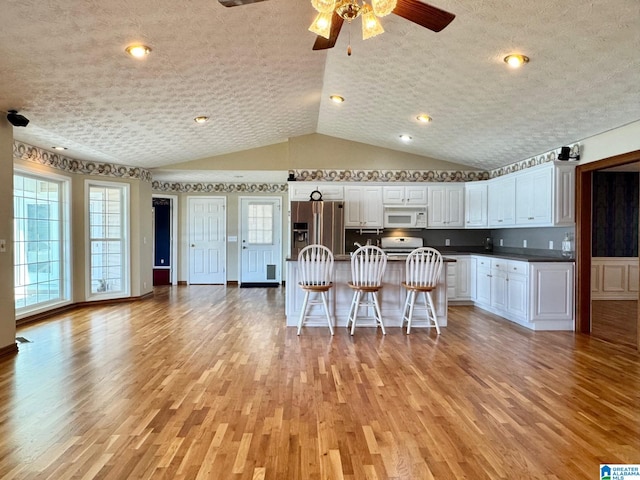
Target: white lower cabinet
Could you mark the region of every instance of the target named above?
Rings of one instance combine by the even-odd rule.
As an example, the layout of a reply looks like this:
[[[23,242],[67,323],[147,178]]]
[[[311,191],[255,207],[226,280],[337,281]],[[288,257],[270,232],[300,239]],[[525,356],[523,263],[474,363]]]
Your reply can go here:
[[[476,295],[476,261],[475,257],[464,255],[457,256],[455,255],[446,255],[446,257],[457,260],[454,262],[445,263],[447,270],[447,292],[449,304],[471,304]]]
[[[493,257],[475,256],[477,266],[475,278],[476,289],[475,296],[475,305],[531,329],[538,330],[574,330],[574,264],[569,262],[526,262],[509,260]]]
[[[528,320],[537,326],[536,330],[573,330],[575,314],[574,301],[574,265],[570,263],[532,263],[530,269],[530,275],[531,283],[529,316]]]

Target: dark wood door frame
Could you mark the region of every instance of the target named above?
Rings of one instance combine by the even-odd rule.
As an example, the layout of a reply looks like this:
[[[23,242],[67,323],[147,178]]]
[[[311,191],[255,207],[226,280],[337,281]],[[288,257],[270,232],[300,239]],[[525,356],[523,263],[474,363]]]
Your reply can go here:
[[[589,334],[591,330],[591,266],[592,244],[592,188],[593,172],[640,161],[640,150],[630,152],[605,159],[580,165],[576,169],[576,277],[577,281],[576,298],[576,331]],[[639,330],[637,344],[640,349],[640,332]]]

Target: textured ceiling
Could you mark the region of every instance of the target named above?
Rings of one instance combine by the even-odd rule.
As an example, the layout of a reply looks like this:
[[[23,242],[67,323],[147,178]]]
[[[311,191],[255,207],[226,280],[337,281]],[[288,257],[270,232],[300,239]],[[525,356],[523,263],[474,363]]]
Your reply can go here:
[[[315,13],[307,0],[273,0],[227,9],[214,0],[165,1],[4,0],[0,22],[0,110],[16,108],[32,121],[27,128],[14,128],[16,139],[47,149],[54,145],[68,146],[67,156],[153,168],[272,144],[314,132],[487,169],[502,166],[640,119],[640,2],[636,0],[535,0],[434,0],[433,5],[456,14],[455,20],[441,33],[432,32],[394,15],[382,19],[386,33],[366,41],[359,40],[359,25],[352,25],[352,57],[345,54],[350,31],[346,23],[335,48],[327,52],[311,51],[315,36],[306,30]],[[137,40],[151,46],[153,53],[142,62],[125,56],[124,48]],[[513,51],[531,56],[531,62],[521,70],[509,70],[501,59]],[[430,125],[417,124],[415,115],[426,112],[435,119]],[[327,100],[335,92],[347,97],[345,103],[337,106]],[[209,123],[197,126],[192,119],[200,114],[212,117]],[[410,133],[414,141],[406,146],[398,140],[401,133]]]

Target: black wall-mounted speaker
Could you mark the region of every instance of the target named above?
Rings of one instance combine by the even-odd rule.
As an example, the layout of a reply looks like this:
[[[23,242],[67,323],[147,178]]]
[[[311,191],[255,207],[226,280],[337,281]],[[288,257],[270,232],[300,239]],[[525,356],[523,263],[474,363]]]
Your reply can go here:
[[[29,124],[29,120],[25,117],[21,115],[15,110],[10,110],[7,115],[7,119],[13,126],[20,127],[25,127]]]
[[[570,156],[570,147],[566,146],[562,146],[564,147],[561,147],[561,151],[559,155],[558,156],[558,160],[569,160]]]

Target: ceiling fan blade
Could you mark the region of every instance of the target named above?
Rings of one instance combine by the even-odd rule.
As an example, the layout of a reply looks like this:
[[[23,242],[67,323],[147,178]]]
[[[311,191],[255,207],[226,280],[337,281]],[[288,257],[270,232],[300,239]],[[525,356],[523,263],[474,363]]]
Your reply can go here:
[[[455,15],[430,5],[417,0],[398,0],[396,7],[392,12],[412,22],[436,32],[438,32],[445,28],[455,17]]]
[[[321,50],[333,48],[335,45],[342,26],[344,21],[341,16],[334,12],[333,14],[331,26],[330,37],[329,39],[321,36],[317,36],[316,40],[313,46],[313,50]]]
[[[266,0],[218,0],[220,4],[221,4],[226,7],[231,7],[245,5],[260,2]]]

